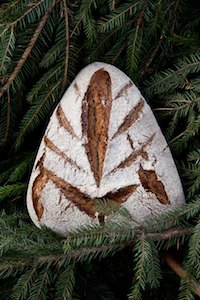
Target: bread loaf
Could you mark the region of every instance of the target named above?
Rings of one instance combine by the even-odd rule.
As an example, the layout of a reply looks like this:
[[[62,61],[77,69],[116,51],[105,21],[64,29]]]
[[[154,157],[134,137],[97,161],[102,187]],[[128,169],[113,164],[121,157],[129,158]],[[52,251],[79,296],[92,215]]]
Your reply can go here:
[[[95,224],[107,221],[112,218],[96,211],[93,199],[100,198],[114,201],[117,205],[126,207],[133,216],[137,222],[142,222],[150,216],[162,213],[181,205],[184,201],[184,196],[180,180],[168,146],[164,137],[149,106],[129,77],[115,67],[105,63],[95,62],[85,68],[79,73],[62,98],[55,110],[48,125],[39,149],[30,179],[27,195],[27,204],[29,213],[33,221],[39,228],[43,224],[64,237],[67,231],[73,230],[84,225]]]

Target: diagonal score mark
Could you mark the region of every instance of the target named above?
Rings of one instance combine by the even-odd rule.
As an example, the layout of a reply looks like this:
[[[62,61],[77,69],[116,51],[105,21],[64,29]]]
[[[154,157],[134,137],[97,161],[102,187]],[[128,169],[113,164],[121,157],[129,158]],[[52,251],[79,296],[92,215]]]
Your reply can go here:
[[[40,197],[41,193],[49,179],[48,178],[44,172],[43,167],[43,163],[46,155],[44,152],[42,156],[39,160],[36,166],[36,168],[39,167],[40,173],[35,179],[33,183],[32,192],[32,194],[33,206],[39,221],[42,217],[44,210],[44,208],[41,202]]]
[[[140,155],[142,157],[146,160],[148,159],[148,154],[145,150],[152,142],[155,136],[155,132],[153,135],[148,138],[146,142],[142,145],[142,147],[137,150],[133,149],[132,153],[122,162],[106,175],[106,177],[114,173],[120,169],[123,169],[132,165]]]
[[[61,109],[61,105],[59,105],[56,111],[56,115],[60,125],[64,127],[72,136],[78,138],[75,133],[73,128],[69,122],[62,108]]]
[[[116,191],[107,193],[104,197],[105,199],[112,200],[116,202],[120,205],[121,204],[125,202],[132,193],[134,193],[139,185],[131,185],[129,186],[128,186],[121,188]]]
[[[130,81],[122,87],[114,99],[115,100],[122,96],[124,93],[125,92],[131,87],[133,86],[133,83]]]
[[[40,170],[40,174],[36,178],[33,184],[32,192],[33,204],[36,213],[39,221],[42,217],[44,208],[41,202],[41,195],[42,191],[49,180],[51,180],[59,189],[62,194],[82,211],[83,211],[92,218],[96,218],[95,204],[94,199],[83,193],[77,188],[73,186],[44,167],[43,164],[45,157],[45,152],[40,160],[39,159],[38,165]],[[129,185],[131,186],[123,187],[116,191],[107,193],[103,198],[114,201],[119,205],[125,202],[132,193],[136,191],[138,185]],[[98,217],[101,224],[104,222],[104,215],[101,213]]]
[[[72,202],[82,211],[83,211],[89,215],[90,217],[95,218],[94,205],[94,201],[87,195],[83,193],[78,189],[62,179],[62,178],[59,177],[52,172],[44,168],[44,171],[46,175],[60,190],[65,197]]]
[[[130,112],[125,118],[123,122],[119,127],[117,131],[113,136],[112,139],[113,139],[117,136],[121,134],[130,128],[139,118],[141,113],[144,106],[144,102],[141,98],[140,101],[138,103]]]
[[[136,190],[139,185],[131,185],[119,189],[113,192],[110,192],[105,195],[101,198],[98,198],[98,200],[105,199],[108,203],[109,206],[109,200],[111,204],[111,202],[115,202],[117,207],[118,207],[128,199]],[[98,218],[101,225],[103,225],[105,222],[105,217],[116,211],[116,207],[115,210],[113,211],[112,209],[111,213],[107,211],[100,211]],[[98,208],[97,211],[98,212],[99,212]]]
[[[56,186],[57,186],[67,199],[73,202],[80,210],[85,212],[88,215],[93,218],[97,217],[95,216],[96,213],[94,207],[95,206],[94,199],[83,193],[77,188],[73,186],[56,175],[52,172],[44,168],[44,171],[47,177],[54,182]],[[125,187],[118,190],[114,192],[111,192],[102,197],[106,199],[115,201],[119,205],[125,202],[132,193],[136,191],[138,185],[131,185],[126,187]]]
[[[41,194],[48,181],[50,180],[59,188],[61,192],[66,198],[72,202],[82,211],[83,211],[89,215],[90,217],[95,218],[94,203],[94,201],[86,195],[79,190],[63,180],[63,179],[54,174],[52,171],[50,171],[43,166],[44,161],[46,154],[44,153],[40,160],[39,159],[38,165],[40,172],[40,173],[36,178],[33,184],[32,191],[32,193],[33,205],[39,221],[42,217],[44,210],[44,208],[41,202]]]
[[[160,203],[164,205],[169,204],[171,204],[169,199],[165,190],[165,188],[162,182],[158,180],[157,176],[154,170],[145,170],[140,164],[140,167],[138,173],[141,183],[144,189],[148,192],[152,192],[157,198]]]
[[[81,170],[85,171],[75,163],[77,162],[75,162],[70,158],[62,151],[46,136],[45,136],[44,140],[46,147],[47,147],[55,153],[61,157],[67,162],[76,168],[80,170]]]

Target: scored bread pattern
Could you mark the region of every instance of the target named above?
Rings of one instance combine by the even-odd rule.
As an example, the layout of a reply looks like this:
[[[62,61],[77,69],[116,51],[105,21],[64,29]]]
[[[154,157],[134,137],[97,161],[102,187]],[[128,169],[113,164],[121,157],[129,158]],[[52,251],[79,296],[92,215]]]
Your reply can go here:
[[[140,201],[141,205],[145,205],[145,198],[147,209],[152,212],[153,208],[158,211],[161,206],[171,206],[171,197],[169,197],[170,184],[165,173],[165,164],[160,161],[162,156],[168,157],[178,182],[179,180],[169,149],[165,150],[166,143],[150,109],[138,91],[135,92],[135,86],[125,74],[120,88],[115,86],[115,74],[111,72],[114,67],[104,64],[97,63],[93,68],[88,79],[85,90],[79,78],[75,80],[68,95],[75,99],[68,111],[63,101],[70,101],[70,97],[60,101],[52,117],[43,139],[36,161],[29,189],[29,196],[31,191],[32,204],[37,218],[37,226],[42,221],[44,212],[48,220],[48,209],[46,203],[53,199],[53,191],[57,189],[55,194],[57,206],[66,201],[65,210],[61,209],[60,217],[68,212],[73,213],[75,208],[92,219],[99,220],[99,224],[105,222],[105,216],[96,212],[94,198],[103,198],[114,201],[119,205],[125,205],[134,200],[134,194],[136,203]],[[141,124],[147,117],[147,124],[140,128]],[[149,129],[148,122],[153,123],[153,127]],[[131,95],[137,98],[132,101]],[[154,153],[157,148],[159,153]],[[48,190],[50,195],[48,200]]]

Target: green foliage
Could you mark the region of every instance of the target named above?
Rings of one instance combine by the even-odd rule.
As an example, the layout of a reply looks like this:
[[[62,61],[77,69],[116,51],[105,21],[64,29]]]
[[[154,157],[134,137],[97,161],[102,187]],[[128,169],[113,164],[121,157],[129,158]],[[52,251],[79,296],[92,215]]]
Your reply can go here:
[[[126,299],[128,294],[129,299],[160,299],[160,293],[164,290],[163,299],[196,299],[196,286],[200,279],[200,220],[200,137],[200,69],[199,6],[198,1],[176,1],[130,0],[124,1],[86,0],[82,1],[52,0],[27,1],[17,0],[3,0],[0,9],[0,156],[0,203],[1,207],[0,224],[0,286],[2,299]],[[103,226],[90,226],[68,234],[66,240],[45,229],[40,230],[31,224],[24,210],[26,189],[39,143],[52,111],[61,98],[64,92],[81,68],[93,61],[104,61],[115,65],[127,73],[139,87],[154,111],[174,156],[184,186],[187,202],[185,206],[148,221],[141,226],[124,209],[120,209],[111,201],[95,199],[96,211],[106,213],[109,223]],[[163,259],[165,251],[170,251],[179,258],[186,275],[179,281],[176,274],[167,267]],[[109,266],[106,270],[105,260]]]
[[[29,299],[32,300],[45,300],[47,296],[48,289],[51,282],[52,273],[50,270],[50,265],[47,264],[47,266],[44,266],[40,272],[38,272],[37,277],[32,283],[31,286]],[[13,293],[15,292],[15,288],[14,286]],[[16,296],[13,296],[14,299],[16,299]]]
[[[115,254],[123,248],[133,246],[135,255],[134,265],[135,281],[129,298],[133,300],[136,294],[147,289],[159,287],[161,276],[160,262],[158,250],[165,248],[164,244],[158,248],[153,240],[160,241],[160,236],[157,231],[153,236],[147,223],[145,227],[135,226],[134,220],[129,219],[129,224],[116,220],[110,224],[103,226],[94,226],[81,229],[73,233],[68,233],[67,239],[62,239],[51,232],[46,230],[36,230],[34,225],[27,224],[27,216],[21,213],[9,215],[3,212],[0,219],[1,253],[2,258],[7,259],[1,262],[0,274],[0,278],[8,278],[17,276],[19,278],[13,288],[12,299],[26,299],[28,296],[31,299],[45,299],[45,295],[50,292],[48,288],[51,284],[55,285],[55,296],[60,299],[65,296],[67,300],[76,288],[75,281],[74,269],[78,262],[91,264],[96,258],[100,259]],[[101,290],[101,285],[104,292],[109,293],[103,288],[101,280],[99,284],[95,283],[97,290]],[[194,231],[194,239],[198,232]],[[177,241],[176,239],[173,245],[176,245]],[[199,251],[198,245],[195,250]],[[196,256],[198,260],[198,251]],[[124,215],[124,211],[120,213]],[[55,266],[57,271],[55,274]]]
[[[0,73],[1,75],[5,75],[7,71],[7,67],[8,67],[10,62],[12,58],[12,54],[14,50],[15,44],[15,34],[13,28],[14,27],[11,27],[10,32],[5,32],[5,34],[2,34],[1,37],[0,41],[2,46],[0,50]]]
[[[156,75],[152,77],[152,79],[146,82],[147,87],[146,92],[149,95],[154,94],[160,94],[168,92],[168,91],[178,87],[181,87],[184,83],[186,79],[189,74],[196,73],[200,71],[200,54],[197,50],[195,52],[178,60],[175,64],[175,68],[171,69],[171,68],[161,72],[160,74],[156,74]]]
[[[15,196],[23,195],[27,187],[27,185],[23,183],[18,182],[18,183],[13,184],[0,187],[0,199],[2,200]]]
[[[66,300],[71,299],[71,295],[72,295],[75,283],[74,268],[74,264],[69,264],[61,274],[60,273],[57,281],[56,296],[56,300],[62,299]]]
[[[195,286],[198,283],[194,281],[200,281],[200,243],[199,239],[200,233],[200,221],[198,221],[198,222],[195,228],[194,227],[193,235],[190,237],[188,246],[189,246],[188,254],[185,260],[184,265],[184,269],[191,275],[188,275],[181,281],[179,298],[182,299],[195,299]]]
[[[16,299],[18,300],[27,299],[32,286],[34,282],[37,277],[36,268],[34,268],[25,272],[25,274],[20,277],[13,289],[12,296],[11,294],[11,299]]]
[[[135,269],[134,267],[135,275],[135,280],[131,293],[130,293],[128,298],[129,300],[142,299],[142,295],[141,291],[144,291],[147,285],[148,287],[148,284],[151,288],[155,288],[159,287],[159,282],[161,278],[161,275],[160,264],[157,250],[154,243],[151,241],[145,240],[142,236],[137,242],[136,246],[135,247]]]

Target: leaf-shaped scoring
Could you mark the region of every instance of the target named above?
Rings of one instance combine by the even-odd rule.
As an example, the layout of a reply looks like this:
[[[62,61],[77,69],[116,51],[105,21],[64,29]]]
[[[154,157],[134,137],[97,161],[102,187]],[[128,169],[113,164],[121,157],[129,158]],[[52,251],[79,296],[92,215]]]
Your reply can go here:
[[[47,182],[50,180],[59,188],[61,194],[62,194],[69,200],[77,206],[80,210],[85,212],[88,215],[93,218],[95,218],[96,212],[94,208],[94,200],[87,195],[83,193],[77,188],[73,186],[56,175],[51,171],[44,167],[43,162],[44,164],[45,155],[44,153],[38,164],[39,169],[40,173],[36,178],[33,185],[32,192],[33,204],[34,208],[39,220],[42,218],[43,213],[44,209],[40,197],[41,193]],[[106,199],[116,201],[116,203],[120,205],[121,203],[125,202],[130,195],[137,189],[137,185],[131,185],[113,192],[111,192],[104,196]],[[100,221],[104,220],[104,216],[100,216]]]
[[[109,73],[103,69],[98,69],[92,76],[82,102],[82,112],[81,117],[82,135],[87,156],[98,189],[100,185],[103,174],[103,168],[108,142],[108,131],[110,119],[110,114],[113,100],[112,98],[111,79]],[[39,221],[42,217],[44,209],[41,200],[41,193],[49,180],[53,182],[59,190],[62,195],[90,217],[95,218],[96,214],[94,202],[94,199],[82,192],[76,187],[67,182],[46,167],[44,167],[44,162],[47,148],[54,152],[77,170],[81,170],[80,166],[62,151],[50,140],[48,136],[44,136],[44,142],[46,149],[41,158],[36,165],[39,169],[40,173],[35,179],[32,188],[32,195],[33,205]],[[113,139],[122,134],[125,134],[132,149],[131,154],[127,157],[106,176],[123,168],[130,167],[139,156],[148,161],[148,153],[146,149],[153,141],[155,134],[153,133],[142,145],[138,150],[134,149],[133,144],[128,132],[135,122],[140,118],[144,105],[144,100],[141,98],[125,117],[112,138]],[[148,192],[153,193],[161,204],[170,204],[169,200],[162,182],[158,180],[157,176],[154,170],[146,170],[140,165],[138,172],[139,179],[143,188]],[[123,203],[136,191],[138,184],[132,184],[107,193],[103,198],[114,201],[119,205]],[[60,104],[56,111],[56,116],[60,126],[64,128],[72,138],[78,139],[73,128],[67,118]],[[128,89],[132,87],[132,82],[128,81],[120,90],[114,100],[122,96]],[[98,215],[100,223],[104,222],[104,216],[102,213]]]
[[[82,124],[83,136],[86,136],[87,138],[86,150],[91,167],[97,186],[99,187],[102,176],[103,166],[104,161],[107,147],[108,139],[108,130],[110,117],[110,113],[112,104],[111,81],[110,76],[108,72],[102,69],[100,69],[94,73],[91,79],[90,83],[83,100],[82,111]]]

